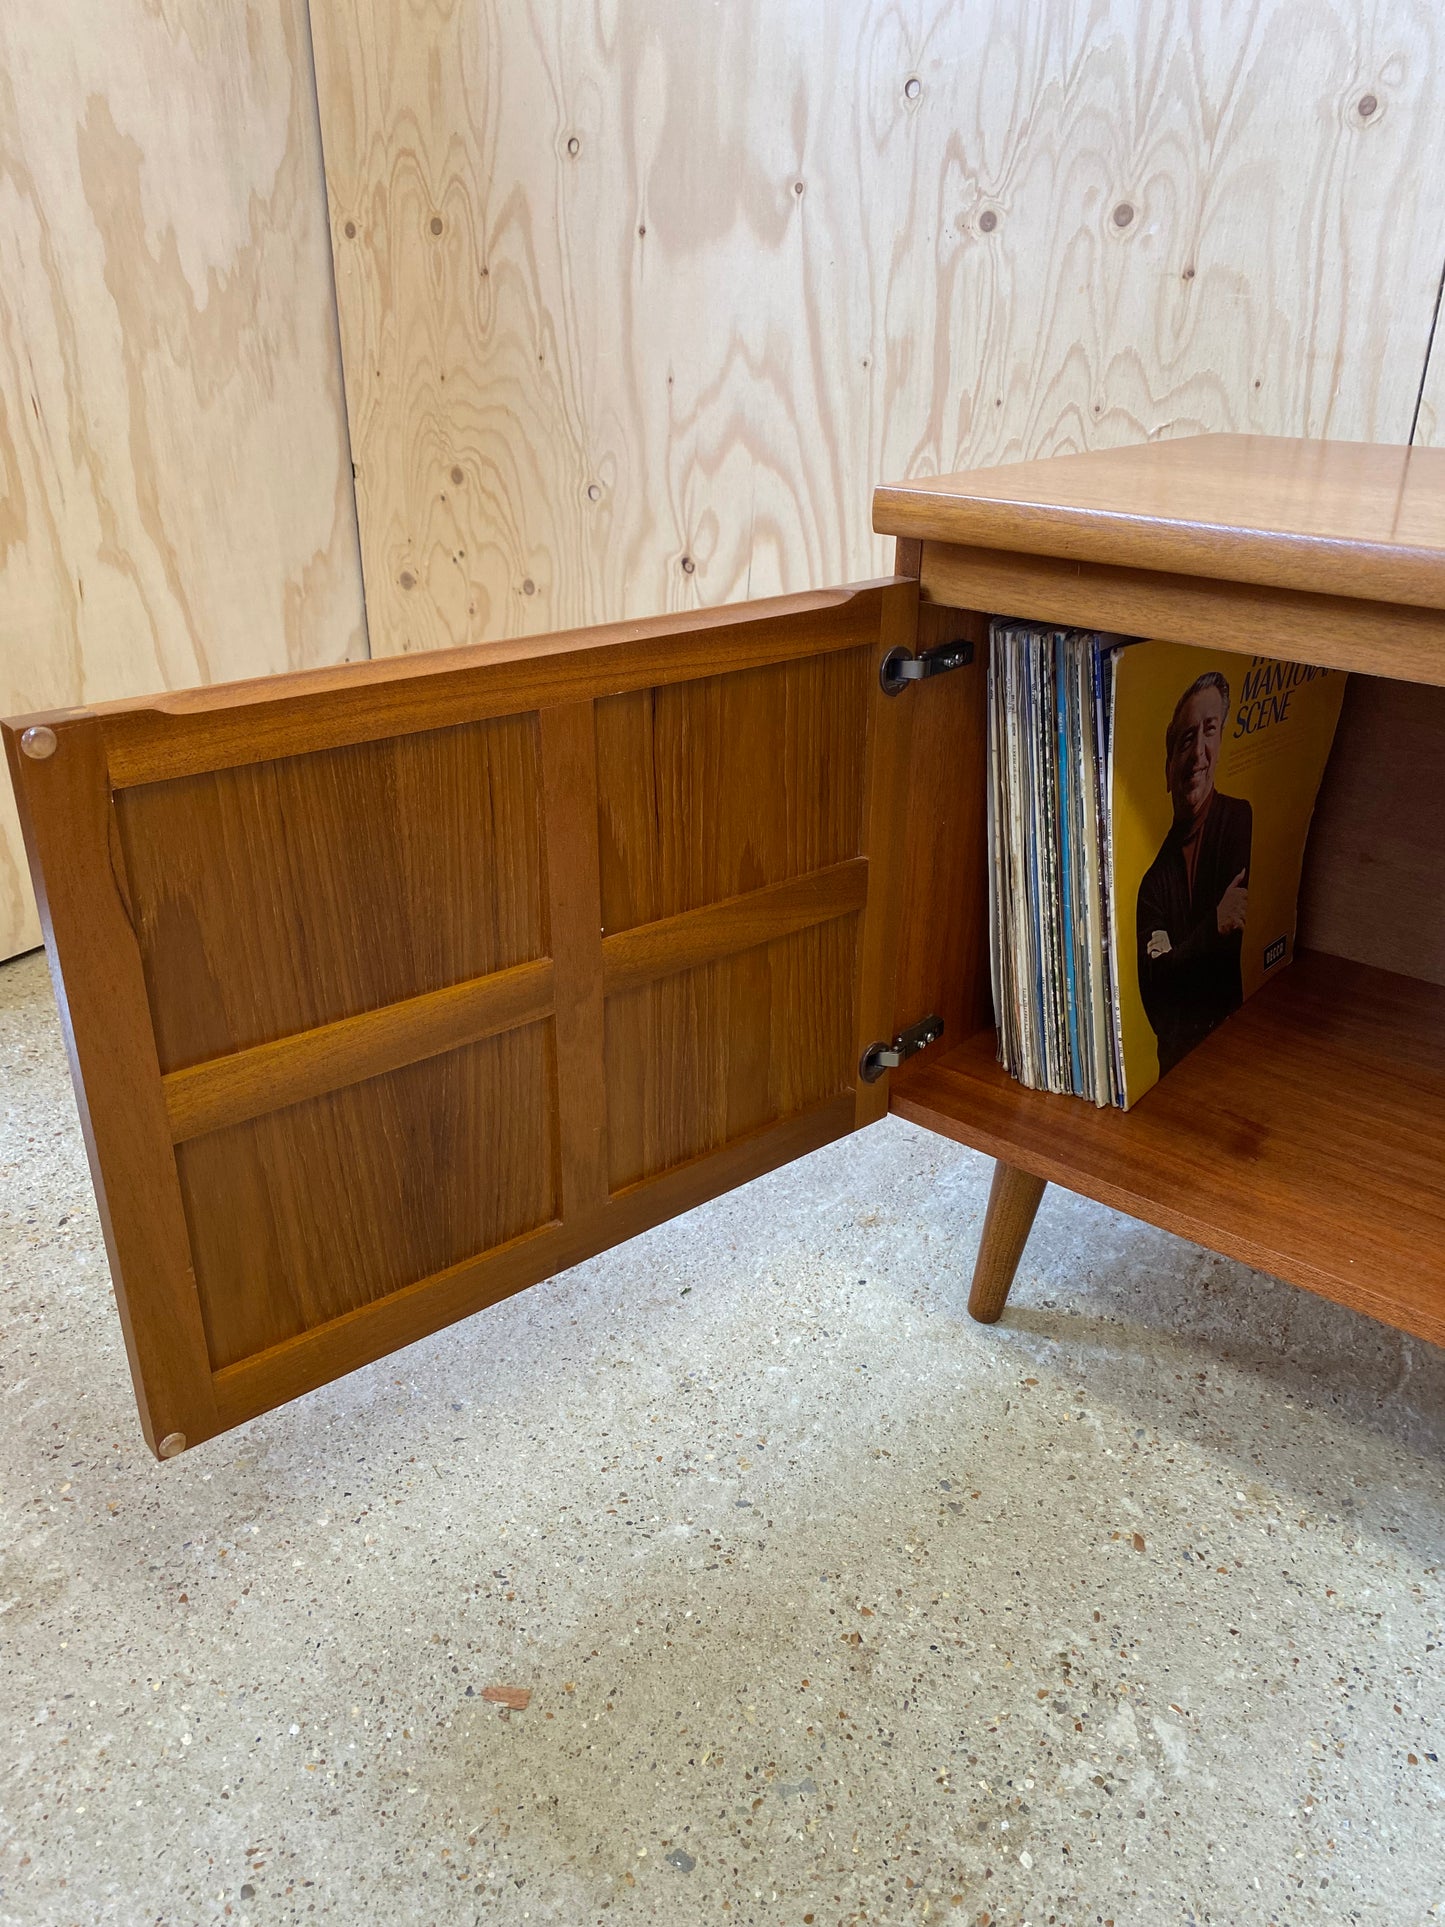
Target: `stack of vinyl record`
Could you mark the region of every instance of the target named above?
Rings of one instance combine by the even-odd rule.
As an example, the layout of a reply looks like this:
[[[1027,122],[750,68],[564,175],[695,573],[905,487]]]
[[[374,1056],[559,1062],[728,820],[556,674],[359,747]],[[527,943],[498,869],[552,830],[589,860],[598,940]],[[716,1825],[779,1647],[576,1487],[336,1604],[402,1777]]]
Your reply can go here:
[[[1101,1107],[1123,1102],[1109,861],[1111,723],[1117,641],[1092,634],[996,620],[993,626],[990,665],[989,775],[990,909],[993,983],[1000,1063],[1029,1088],[1088,1097]]]
[[[996,620],[992,627],[989,692],[990,937],[999,1062],[1025,1086],[1127,1109],[1292,958],[1301,872],[1309,825],[1340,711],[1345,678],[1336,672],[1256,655]]]

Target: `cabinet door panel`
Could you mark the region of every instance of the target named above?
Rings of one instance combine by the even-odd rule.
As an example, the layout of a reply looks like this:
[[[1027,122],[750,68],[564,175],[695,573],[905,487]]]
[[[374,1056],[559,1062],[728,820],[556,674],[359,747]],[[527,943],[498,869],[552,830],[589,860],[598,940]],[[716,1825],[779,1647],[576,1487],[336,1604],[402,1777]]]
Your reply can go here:
[[[878,662],[916,634],[916,584],[890,582],[685,617],[291,677],[19,721],[5,726],[144,1429],[166,1456],[510,1293],[882,1113],[887,1087],[857,1081],[861,1049],[889,1031],[910,700],[881,693]]]

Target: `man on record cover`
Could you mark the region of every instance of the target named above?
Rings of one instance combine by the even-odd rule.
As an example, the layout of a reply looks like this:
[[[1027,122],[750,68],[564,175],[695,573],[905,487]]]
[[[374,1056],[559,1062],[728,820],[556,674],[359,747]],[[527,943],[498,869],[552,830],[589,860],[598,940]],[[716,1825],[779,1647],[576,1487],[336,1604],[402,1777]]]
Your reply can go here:
[[[1142,1004],[1158,1039],[1159,1068],[1162,1076],[1243,1001],[1241,961],[1252,839],[1252,809],[1248,801],[1215,790],[1216,763],[1231,700],[1228,680],[1216,670],[1200,676],[1179,698],[1166,734],[1166,780],[1173,804],[1173,824],[1141,884],[1137,902],[1138,967]]]

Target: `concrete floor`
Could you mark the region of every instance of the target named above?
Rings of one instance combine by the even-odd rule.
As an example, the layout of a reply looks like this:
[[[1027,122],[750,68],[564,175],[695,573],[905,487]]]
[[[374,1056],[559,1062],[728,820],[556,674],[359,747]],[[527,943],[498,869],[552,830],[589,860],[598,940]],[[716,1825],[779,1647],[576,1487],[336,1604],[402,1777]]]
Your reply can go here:
[[[1090,1204],[1049,1193],[1004,1324],[974,1327],[962,1309],[990,1171],[986,1161],[893,1120],[161,1468],[142,1447],[51,999],[38,955],[0,968],[0,1409],[0,1921],[7,1923],[671,1923],[1212,1923],[1417,1922],[1445,1917],[1445,1591],[1442,1574],[1445,1355]],[[485,1701],[496,1684],[530,1690],[525,1712]]]

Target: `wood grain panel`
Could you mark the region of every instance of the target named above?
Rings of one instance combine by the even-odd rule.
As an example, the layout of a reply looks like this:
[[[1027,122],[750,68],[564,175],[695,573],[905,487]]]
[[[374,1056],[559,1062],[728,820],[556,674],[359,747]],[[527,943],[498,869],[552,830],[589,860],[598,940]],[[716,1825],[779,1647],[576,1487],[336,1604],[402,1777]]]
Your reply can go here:
[[[870,699],[887,622],[870,647],[610,698],[595,705],[604,969],[608,978],[605,1032],[610,1187],[616,1192],[852,1087],[855,1072],[858,883],[865,880],[871,918],[876,879],[862,864]],[[885,603],[912,635],[912,592],[900,587]]]
[[[852,1088],[855,1078],[854,1032],[858,918],[850,915],[738,955],[665,978],[607,999],[605,1025],[610,1184],[614,1193]]]
[[[525,715],[246,766],[120,792],[117,812],[162,1067],[172,1071],[498,971],[544,954],[545,937],[536,718]]]
[[[1412,440],[1418,446],[1445,447],[1445,331],[1440,324],[1441,307],[1445,307],[1445,271],[1442,271],[1441,285],[1437,298],[1436,318],[1427,361],[1421,385]]]
[[[1301,887],[1299,945],[1445,986],[1445,690],[1352,675],[1311,827]]]
[[[483,1253],[555,1217],[550,1025],[540,1023],[182,1144],[176,1154],[211,1362],[217,1370]]]
[[[245,0],[49,0],[0,8],[0,715],[364,655],[366,643],[305,0],[256,7]],[[8,785],[0,778],[0,957],[39,940]]]
[[[874,652],[854,651],[617,697],[596,705],[603,929],[609,934],[667,918],[844,861],[860,854],[869,683],[874,671]]]
[[[759,0],[598,9],[528,0],[452,0],[423,10],[361,0],[313,8],[333,239],[374,648],[409,650],[875,574],[885,562],[866,499],[873,482],[1213,429],[1403,442],[1409,438],[1445,250],[1445,200],[1420,188],[1445,174],[1445,22],[1433,0],[1244,0],[1221,11],[1184,0],[1080,0],[765,8]]]

